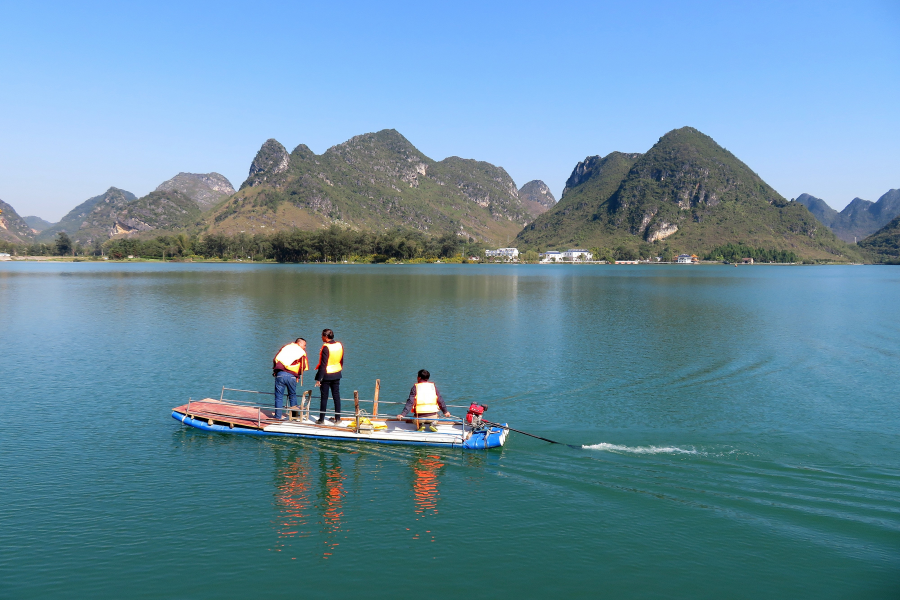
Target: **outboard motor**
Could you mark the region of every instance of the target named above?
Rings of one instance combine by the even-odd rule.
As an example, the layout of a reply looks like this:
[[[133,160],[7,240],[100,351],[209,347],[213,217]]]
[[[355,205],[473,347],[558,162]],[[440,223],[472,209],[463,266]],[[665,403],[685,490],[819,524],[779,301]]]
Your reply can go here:
[[[468,425],[474,429],[481,429],[484,425],[482,417],[483,413],[488,409],[488,405],[480,405],[476,403],[472,403],[469,408],[466,415],[465,420]]]

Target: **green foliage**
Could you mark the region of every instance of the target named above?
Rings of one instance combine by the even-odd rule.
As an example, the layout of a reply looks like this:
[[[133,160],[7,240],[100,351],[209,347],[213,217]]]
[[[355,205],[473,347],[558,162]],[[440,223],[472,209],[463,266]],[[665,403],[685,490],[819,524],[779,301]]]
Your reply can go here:
[[[334,262],[347,261],[380,263],[395,260],[433,260],[460,257],[466,252],[481,252],[481,246],[462,237],[449,234],[433,236],[414,230],[395,229],[381,233],[354,230],[333,226],[327,229],[307,231],[297,229],[269,234],[252,235],[241,233],[235,235],[211,234],[198,238],[192,238],[183,233],[172,236],[166,235],[148,239],[122,238],[110,240],[104,244],[104,250],[112,259],[122,259],[128,256],[159,259],[182,259],[196,256],[208,259],[239,260],[275,260],[279,262]]]
[[[874,262],[889,264],[896,264],[900,259],[900,216],[898,216],[881,229],[874,234],[859,242],[858,246],[869,255]]]
[[[69,236],[65,232],[61,231],[57,233],[57,236],[55,242],[56,255],[61,256],[66,256],[74,252],[73,244]]]
[[[800,258],[795,252],[775,249],[756,248],[740,243],[730,243],[725,245],[715,247],[705,254],[704,260],[712,260],[732,262],[738,262],[745,258],[751,258],[756,262],[779,263],[796,263],[801,262]]]

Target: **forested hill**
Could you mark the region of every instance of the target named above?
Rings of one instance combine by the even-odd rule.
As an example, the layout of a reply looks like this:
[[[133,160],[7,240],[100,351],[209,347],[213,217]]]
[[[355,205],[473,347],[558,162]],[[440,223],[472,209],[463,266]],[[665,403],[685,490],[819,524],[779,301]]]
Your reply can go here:
[[[693,128],[686,127],[668,132],[645,154],[612,153],[604,157],[590,157],[576,166],[558,205],[524,228],[517,238],[520,249],[545,249],[569,246],[642,249],[641,254],[660,253],[665,246],[674,252],[706,253],[723,244],[740,242],[754,247],[793,251],[802,258],[821,260],[859,260],[859,254],[818,222],[801,203],[787,201],[741,161],[709,137]]]
[[[0,241],[16,244],[22,244],[29,243],[33,240],[34,236],[32,229],[18,214],[12,206],[4,201],[0,200],[0,236]]]
[[[874,234],[865,239],[858,244],[863,251],[869,253],[871,258],[876,262],[885,262],[900,263],[900,214],[891,221],[891,222]]]
[[[312,229],[331,224],[378,231],[400,226],[440,235],[446,233],[503,243],[515,236],[544,207],[520,200],[516,184],[503,168],[481,161],[451,157],[438,162],[426,156],[395,130],[383,131],[357,136],[318,155],[302,144],[289,153],[276,139],[265,142],[251,165],[248,178],[230,200],[216,209],[208,220],[211,232],[233,233],[238,231],[263,232],[294,227]]]
[[[38,242],[52,243],[58,233],[63,232],[72,237],[86,222],[85,220],[98,203],[125,203],[136,199],[135,195],[130,192],[111,186],[105,193],[89,198],[71,210],[57,223],[41,232],[37,237]]]

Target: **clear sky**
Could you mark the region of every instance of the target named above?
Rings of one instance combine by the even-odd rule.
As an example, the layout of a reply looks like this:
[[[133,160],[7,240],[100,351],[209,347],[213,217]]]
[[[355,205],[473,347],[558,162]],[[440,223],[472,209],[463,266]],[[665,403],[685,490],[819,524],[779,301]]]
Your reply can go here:
[[[290,150],[302,142],[319,153],[358,134],[394,127],[434,160],[454,155],[503,165],[518,185],[542,178],[558,197],[574,165],[587,156],[615,151],[645,152],[667,131],[689,124],[716,139],[789,199],[807,191],[839,209],[856,196],[871,200],[900,185],[900,2],[893,0],[788,2],[530,1],[376,2],[144,2],[0,2],[0,196],[23,216],[35,214],[54,222],[78,203],[115,185],[142,196],[178,172],[220,172],[239,187],[260,144],[274,136]]]

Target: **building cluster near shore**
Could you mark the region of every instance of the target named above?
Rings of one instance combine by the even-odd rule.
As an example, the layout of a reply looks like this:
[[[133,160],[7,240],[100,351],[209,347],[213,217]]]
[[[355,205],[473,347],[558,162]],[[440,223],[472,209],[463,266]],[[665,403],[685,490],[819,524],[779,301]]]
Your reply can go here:
[[[593,255],[589,250],[583,249],[571,249],[564,251],[549,251],[539,254],[540,263],[569,262],[589,262],[593,261]],[[495,250],[485,250],[485,257],[488,259],[501,259],[509,261],[518,261],[520,254],[518,248],[499,248]]]
[[[583,249],[570,249],[565,251],[548,251],[540,254],[540,262],[544,263],[559,262],[586,262],[593,261],[593,255],[590,251]]]

